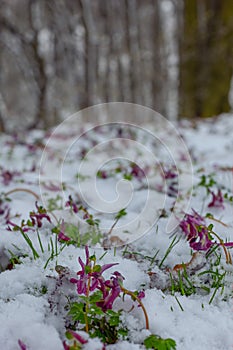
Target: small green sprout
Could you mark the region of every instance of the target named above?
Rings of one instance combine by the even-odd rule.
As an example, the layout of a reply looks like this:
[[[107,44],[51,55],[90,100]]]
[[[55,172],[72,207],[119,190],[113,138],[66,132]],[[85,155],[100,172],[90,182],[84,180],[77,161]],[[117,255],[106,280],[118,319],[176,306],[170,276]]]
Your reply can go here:
[[[165,350],[169,350],[176,349],[176,342],[172,339],[170,338],[164,339],[156,335],[152,334],[144,340],[144,344],[146,348],[146,349]]]

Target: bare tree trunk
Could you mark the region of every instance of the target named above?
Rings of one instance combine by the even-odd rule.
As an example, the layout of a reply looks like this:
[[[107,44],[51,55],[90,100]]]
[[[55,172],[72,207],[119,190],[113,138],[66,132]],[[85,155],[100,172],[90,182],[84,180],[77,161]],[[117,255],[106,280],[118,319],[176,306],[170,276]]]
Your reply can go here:
[[[29,15],[30,25],[33,32],[33,36],[32,38],[31,45],[33,56],[36,66],[36,74],[38,87],[37,96],[37,105],[35,119],[34,124],[30,127],[35,127],[42,123],[42,127],[48,127],[48,123],[46,103],[46,99],[47,85],[48,83],[45,68],[45,63],[43,58],[41,57],[39,47],[39,40],[38,36],[39,34],[37,28],[35,27],[34,6],[38,4],[33,0],[29,0]]]
[[[3,97],[0,92],[0,132],[4,132],[6,131],[5,126],[5,120],[7,116],[6,108],[5,105]]]
[[[129,43],[129,49],[131,60],[130,74],[131,80],[131,90],[133,98],[134,103],[142,104],[142,94],[141,85],[142,79],[141,68],[140,64],[141,60],[140,46],[138,29],[138,4],[137,0],[127,0],[128,27]]]
[[[179,115],[189,117],[210,117],[221,113],[230,111],[230,105],[228,99],[232,74],[233,74],[233,24],[232,20],[233,8],[233,3],[226,0],[219,1],[215,0],[211,1],[205,0],[199,2],[196,0],[184,0],[183,27],[183,34],[180,45],[180,106]]]
[[[11,2],[5,1],[1,7],[0,16],[6,23],[0,23],[7,35],[0,37],[4,57],[10,57],[12,67],[12,61],[17,62],[9,78],[8,62],[4,62],[4,79],[0,81],[0,90],[8,84],[9,90],[13,90],[13,94],[5,102],[12,116],[17,115],[22,120],[22,116],[33,116],[34,120],[31,127],[39,126],[47,127],[56,122],[59,116],[87,107],[99,102],[122,101],[143,104],[161,111],[164,105],[164,67],[161,61],[163,59],[160,46],[164,43],[161,37],[161,29],[159,5],[160,0],[81,0],[77,1],[59,0],[15,0]],[[16,76],[12,85],[12,76]],[[3,89],[1,94],[5,97]],[[20,96],[26,96],[25,100]],[[13,105],[12,101],[18,101]]]
[[[94,3],[92,3],[88,0],[81,0],[81,2],[83,13],[83,21],[85,32],[85,40],[86,62],[86,83],[87,105],[89,106],[95,102],[96,98],[96,74],[97,70],[96,66],[97,62],[96,53],[96,47],[97,43],[96,34],[96,28],[93,15],[93,6],[90,5]]]
[[[152,42],[153,48],[152,52],[153,54],[153,68],[152,73],[153,71],[152,86],[153,102],[152,108],[153,108],[160,113],[165,114],[166,99],[165,95],[167,78],[166,74],[167,74],[166,70],[168,69],[165,64],[166,60],[165,53],[163,52],[164,48],[164,41],[162,29],[162,20],[160,11],[160,6],[158,1],[154,1],[154,12],[153,10],[154,18],[154,24],[153,26],[155,38]]]

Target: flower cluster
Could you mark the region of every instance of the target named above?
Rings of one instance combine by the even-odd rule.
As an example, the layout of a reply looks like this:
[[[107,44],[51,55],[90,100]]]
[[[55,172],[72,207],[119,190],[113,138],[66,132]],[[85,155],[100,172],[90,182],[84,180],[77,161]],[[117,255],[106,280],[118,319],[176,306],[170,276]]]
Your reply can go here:
[[[2,183],[6,186],[10,184],[13,180],[15,176],[19,176],[20,174],[21,173],[17,171],[13,171],[5,170],[2,168],[0,168],[0,175],[2,179]]]
[[[74,201],[71,195],[69,195],[69,199],[66,203],[65,205],[66,207],[70,207],[74,213],[78,213],[79,209],[79,208],[75,202]]]
[[[1,222],[8,224],[10,217],[10,207],[5,203],[3,199],[0,198],[0,222]]]
[[[150,168],[149,166],[144,166],[146,167],[142,168],[132,161],[130,164],[130,169],[128,166],[124,166],[121,164],[117,165],[117,167],[109,170],[98,170],[97,175],[98,178],[105,179],[115,175],[117,173],[122,173],[124,178],[124,179],[131,180],[135,177],[138,181],[142,181],[145,178],[147,173],[149,172]]]
[[[157,184],[155,189],[159,192],[164,192],[170,197],[177,197],[179,188],[178,177],[178,170],[175,166],[169,165],[171,166],[166,166],[162,163],[160,163],[160,174],[163,180],[162,184]]]
[[[79,207],[78,205],[73,199],[71,195],[69,195],[69,199],[66,203],[65,206],[70,208],[72,212],[73,213],[77,214],[78,213],[82,214],[82,219],[87,221],[85,222],[87,223],[91,226],[97,226],[99,225],[99,221],[98,219],[94,219],[92,214],[90,214],[86,208],[81,205]]]
[[[172,166],[172,167],[166,169],[162,166],[163,171],[162,173],[162,177],[163,175],[164,179],[173,179],[178,177],[178,175],[176,167]]]
[[[53,232],[58,234],[58,239],[61,243],[63,241],[67,242],[71,240],[70,239],[66,234],[65,232],[66,228],[65,227],[65,223],[63,219],[61,223],[59,228],[58,230],[56,226],[52,231]]]
[[[38,206],[37,201],[36,204],[37,211],[31,211],[29,215],[30,217],[31,218],[26,221],[24,220],[21,221],[21,225],[19,226],[9,220],[8,221],[8,230],[11,231],[12,231],[12,226],[14,231],[16,231],[20,229],[21,231],[26,232],[33,229],[33,228],[38,227],[38,228],[42,227],[42,220],[45,219],[51,223],[51,220],[48,214],[47,213],[46,209],[41,206]]]
[[[31,221],[32,225],[33,226],[37,225],[37,227],[41,227],[42,225],[42,219],[45,219],[51,223],[51,220],[48,214],[47,213],[46,209],[41,206],[38,206],[37,202],[36,201],[36,205],[37,211],[36,212],[34,211],[30,212],[29,216],[30,216]]]
[[[224,203],[223,205],[224,200],[223,195],[220,189],[219,188],[217,194],[216,194],[212,191],[208,191],[210,192],[212,196],[212,200],[211,201],[208,205],[208,207],[212,207],[224,209]]]
[[[208,227],[206,226],[204,218],[195,211],[193,209],[193,214],[186,214],[184,219],[180,222],[180,227],[187,237],[187,239],[189,242],[191,248],[195,250],[203,250],[205,251],[209,249],[213,244],[213,243],[209,234]]]
[[[102,275],[104,271],[118,264],[119,263],[106,264],[101,267],[100,265],[96,265],[96,260],[94,255],[90,257],[88,248],[86,245],[85,249],[86,255],[86,260],[85,264],[79,256],[78,260],[81,267],[81,270],[77,272],[78,278],[71,278],[70,282],[76,284],[77,292],[80,295],[84,294],[84,295],[88,296],[90,292],[92,292],[99,289],[102,293],[102,300],[96,303],[103,311],[105,311],[112,308],[112,306],[115,300],[119,295],[121,291],[120,285],[123,281],[123,276],[119,272],[115,271],[110,279],[106,281]]]
[[[111,279],[103,282],[100,278],[100,287],[98,287],[101,291],[103,295],[103,300],[100,301],[96,303],[100,308],[104,311],[111,309],[116,298],[120,295],[121,291],[121,285],[123,281],[124,277],[118,272],[116,271],[111,275],[114,275],[110,278]]]
[[[130,174],[134,177],[135,177],[140,181],[144,179],[146,174],[148,173],[149,169],[149,167],[145,167],[144,169],[140,168],[137,164],[133,163],[131,165],[131,170]]]

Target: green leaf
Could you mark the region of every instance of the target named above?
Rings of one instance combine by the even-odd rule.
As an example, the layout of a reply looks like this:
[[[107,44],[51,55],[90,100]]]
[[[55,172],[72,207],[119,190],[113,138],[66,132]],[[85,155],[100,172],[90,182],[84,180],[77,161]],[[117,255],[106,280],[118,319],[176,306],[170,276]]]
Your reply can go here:
[[[146,348],[146,349],[165,350],[169,350],[176,349],[176,342],[172,339],[171,338],[163,339],[160,337],[156,335],[152,334],[144,340],[144,344]]]
[[[109,325],[112,326],[118,326],[120,321],[119,316],[114,316],[110,317],[109,321]]]
[[[32,220],[31,222],[28,218],[27,223],[27,224],[29,227],[33,227],[34,226],[32,222]]]
[[[125,209],[126,208],[124,208],[120,210],[115,217],[116,220],[118,220],[122,217],[126,215],[127,215],[127,213]]]
[[[93,293],[89,298],[91,304],[95,303],[101,300],[102,300],[102,293],[101,291],[97,291]]]
[[[122,336],[123,338],[127,337],[128,333],[128,330],[123,328],[122,328],[118,330],[118,334]]]
[[[68,340],[71,340],[73,338],[72,334],[68,331],[66,331],[65,335]]]
[[[85,319],[84,304],[82,303],[73,303],[71,306],[69,313],[69,315],[71,315],[73,320],[75,321],[79,321],[80,323],[85,324]]]
[[[101,308],[95,305],[93,305],[89,308],[89,312],[92,316],[93,317],[98,316],[96,315],[100,316],[104,316],[104,313]]]
[[[121,313],[120,311],[116,312],[112,310],[107,310],[106,313],[107,316],[109,316],[108,322],[110,326],[118,326],[120,322],[120,313]]]
[[[128,173],[124,174],[123,178],[126,180],[127,180],[131,181],[133,177],[131,174],[126,174]]]
[[[95,265],[93,268],[93,272],[101,272],[101,266],[99,265]]]
[[[90,273],[91,272],[91,268],[88,264],[87,267],[86,265],[84,269],[86,274]]]

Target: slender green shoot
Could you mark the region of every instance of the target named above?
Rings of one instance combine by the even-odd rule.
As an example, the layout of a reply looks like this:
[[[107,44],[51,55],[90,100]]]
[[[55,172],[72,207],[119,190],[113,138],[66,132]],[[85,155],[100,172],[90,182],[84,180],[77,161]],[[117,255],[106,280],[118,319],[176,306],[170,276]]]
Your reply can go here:
[[[177,236],[175,236],[172,241],[165,253],[165,254],[159,265],[159,268],[161,268],[164,262],[172,250],[175,246],[176,245],[179,243],[180,239],[181,238],[177,238]]]

